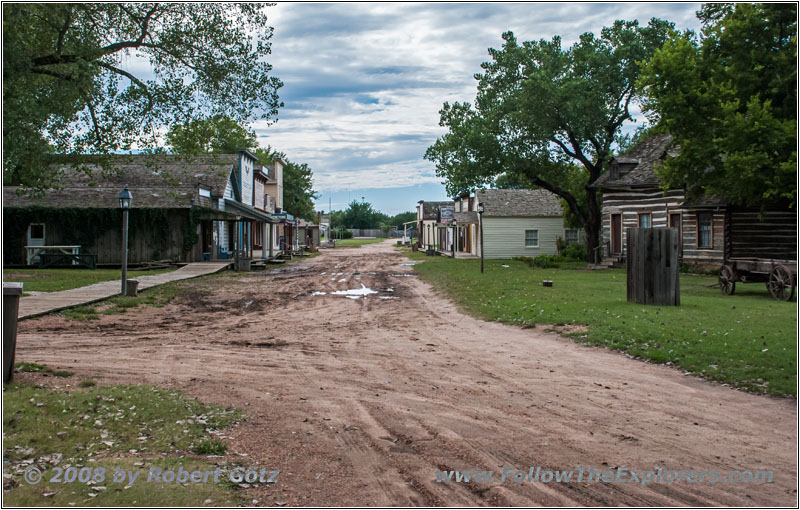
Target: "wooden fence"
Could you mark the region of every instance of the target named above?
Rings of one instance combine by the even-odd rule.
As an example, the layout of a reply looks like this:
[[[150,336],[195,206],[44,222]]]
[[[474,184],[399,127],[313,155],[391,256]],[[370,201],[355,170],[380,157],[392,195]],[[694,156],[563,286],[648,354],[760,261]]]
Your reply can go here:
[[[626,232],[627,236],[627,300],[634,303],[668,306],[680,306],[680,301],[678,248],[679,234],[677,229],[665,228],[628,228]]]

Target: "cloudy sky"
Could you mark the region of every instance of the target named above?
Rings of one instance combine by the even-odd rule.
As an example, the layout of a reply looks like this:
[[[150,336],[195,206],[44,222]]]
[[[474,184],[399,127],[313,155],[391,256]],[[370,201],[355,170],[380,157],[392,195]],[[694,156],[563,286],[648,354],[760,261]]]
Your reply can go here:
[[[446,194],[432,164],[422,159],[425,151],[444,131],[438,124],[438,112],[444,102],[473,101],[476,90],[474,75],[488,57],[487,48],[502,46],[501,33],[511,29],[519,40],[535,40],[560,35],[565,47],[574,43],[582,32],[595,32],[619,19],[636,19],[645,24],[652,16],[673,21],[679,29],[697,29],[697,3],[551,3],[281,3],[269,8],[274,29],[272,62],[275,75],[285,83],[279,94],[285,103],[275,124],[253,123],[260,143],[285,152],[292,161],[308,163],[314,172],[318,209],[328,211],[329,198],[333,209],[344,209],[350,200],[363,198],[389,215],[413,209],[418,200],[445,200]]]

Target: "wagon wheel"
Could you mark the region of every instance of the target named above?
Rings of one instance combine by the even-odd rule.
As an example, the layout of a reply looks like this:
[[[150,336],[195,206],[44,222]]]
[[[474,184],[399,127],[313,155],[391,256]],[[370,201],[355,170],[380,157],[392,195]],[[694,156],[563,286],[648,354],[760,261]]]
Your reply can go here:
[[[768,286],[771,295],[776,299],[784,301],[788,301],[793,298],[795,290],[795,276],[791,269],[784,265],[779,265],[772,270],[769,277]]]
[[[727,295],[733,295],[735,291],[735,284],[737,280],[737,276],[735,271],[732,266],[726,265],[722,267],[718,280],[719,285],[722,292]]]

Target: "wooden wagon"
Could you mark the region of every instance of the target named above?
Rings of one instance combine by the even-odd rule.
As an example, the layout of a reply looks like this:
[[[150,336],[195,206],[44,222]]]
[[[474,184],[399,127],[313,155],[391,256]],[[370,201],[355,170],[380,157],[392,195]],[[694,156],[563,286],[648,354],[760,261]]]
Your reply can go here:
[[[795,292],[797,277],[797,260],[782,260],[758,258],[743,258],[729,258],[726,264],[722,267],[718,280],[721,291],[728,295],[734,294],[737,282],[747,283],[756,282],[763,282],[773,297],[778,300],[787,301],[792,299]]]

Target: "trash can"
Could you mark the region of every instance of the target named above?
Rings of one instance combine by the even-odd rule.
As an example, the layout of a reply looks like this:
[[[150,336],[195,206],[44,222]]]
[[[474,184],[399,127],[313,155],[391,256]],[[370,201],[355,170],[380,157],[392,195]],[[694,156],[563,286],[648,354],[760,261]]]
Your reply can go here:
[[[138,297],[138,284],[139,284],[138,280],[128,279],[126,282],[126,296],[133,297]]]
[[[23,283],[13,282],[3,283],[3,382],[9,382],[13,376],[13,370],[15,355],[19,302],[22,293]]]

